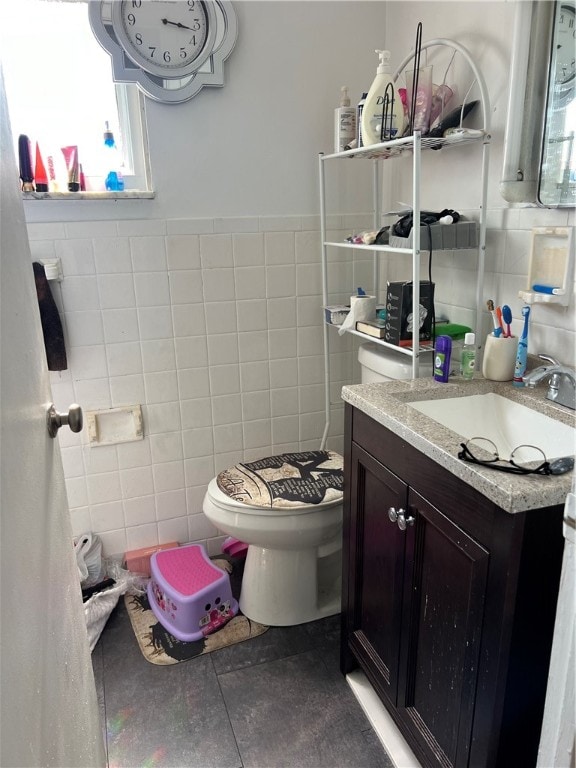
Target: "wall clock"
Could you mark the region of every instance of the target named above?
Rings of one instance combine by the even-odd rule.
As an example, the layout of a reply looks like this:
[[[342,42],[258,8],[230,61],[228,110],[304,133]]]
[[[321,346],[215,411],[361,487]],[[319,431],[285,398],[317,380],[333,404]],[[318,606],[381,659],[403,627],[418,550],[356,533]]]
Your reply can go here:
[[[237,19],[231,0],[89,0],[89,20],[95,37],[111,57],[114,81],[134,83],[150,98],[165,103],[179,103],[189,100],[205,86],[222,86],[224,82],[224,62],[233,50],[237,35]]]

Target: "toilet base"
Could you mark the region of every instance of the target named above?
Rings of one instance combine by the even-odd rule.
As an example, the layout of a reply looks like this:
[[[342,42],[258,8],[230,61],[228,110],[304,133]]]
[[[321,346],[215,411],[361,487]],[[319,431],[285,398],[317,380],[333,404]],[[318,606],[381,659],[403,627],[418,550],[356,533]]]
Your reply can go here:
[[[250,619],[266,625],[277,626],[290,626],[305,623],[340,613],[341,607],[341,534],[334,547],[324,546],[321,551],[328,553],[318,557],[318,550],[276,550],[249,545],[247,554],[239,603],[241,612]]]

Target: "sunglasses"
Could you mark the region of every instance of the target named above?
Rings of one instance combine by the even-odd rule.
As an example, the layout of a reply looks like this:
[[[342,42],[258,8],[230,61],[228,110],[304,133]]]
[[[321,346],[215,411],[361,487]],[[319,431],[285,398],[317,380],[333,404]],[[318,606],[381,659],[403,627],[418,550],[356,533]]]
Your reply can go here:
[[[500,458],[495,444],[488,438],[474,437],[465,442],[460,444],[462,450],[458,452],[458,458],[464,461],[484,466],[500,471],[521,475],[535,474],[544,475],[558,475],[566,473],[574,468],[574,457],[569,456],[558,458],[549,462],[541,449],[531,445],[520,445],[513,450],[508,460]]]

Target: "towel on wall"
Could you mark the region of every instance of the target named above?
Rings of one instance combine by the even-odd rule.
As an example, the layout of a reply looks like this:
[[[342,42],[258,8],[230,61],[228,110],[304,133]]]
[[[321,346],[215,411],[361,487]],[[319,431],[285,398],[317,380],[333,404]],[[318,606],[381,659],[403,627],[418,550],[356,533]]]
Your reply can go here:
[[[33,266],[45,347],[48,365],[48,369],[52,371],[67,370],[67,360],[62,323],[46,276],[44,266],[40,263],[34,261]]]

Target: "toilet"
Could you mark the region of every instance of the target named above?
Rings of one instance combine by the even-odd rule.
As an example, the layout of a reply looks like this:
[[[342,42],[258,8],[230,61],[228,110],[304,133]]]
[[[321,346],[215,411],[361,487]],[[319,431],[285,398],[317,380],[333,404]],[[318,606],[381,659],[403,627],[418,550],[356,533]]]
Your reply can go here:
[[[361,369],[361,383],[382,382],[392,380],[408,380],[412,378],[412,358],[391,348],[371,342],[360,344],[358,351],[358,359]],[[433,377],[433,355],[420,357],[419,378]]]
[[[222,472],[209,483],[203,504],[204,514],[220,531],[248,545],[239,603],[241,612],[250,619],[266,625],[291,626],[312,621],[339,613],[341,609],[341,579],[343,459],[331,451],[309,451],[268,457],[252,462],[243,462]],[[359,346],[362,383],[411,378],[412,372],[410,357],[372,342]],[[432,360],[420,364],[420,376],[432,375]],[[280,485],[284,496],[277,495]]]
[[[251,462],[244,462],[222,472],[210,482],[204,499],[203,510],[207,517],[219,530],[248,544],[239,603],[241,612],[250,619],[266,625],[290,626],[308,622],[339,613],[341,606],[341,559],[343,463],[342,457],[331,451],[309,451],[282,454]]]

